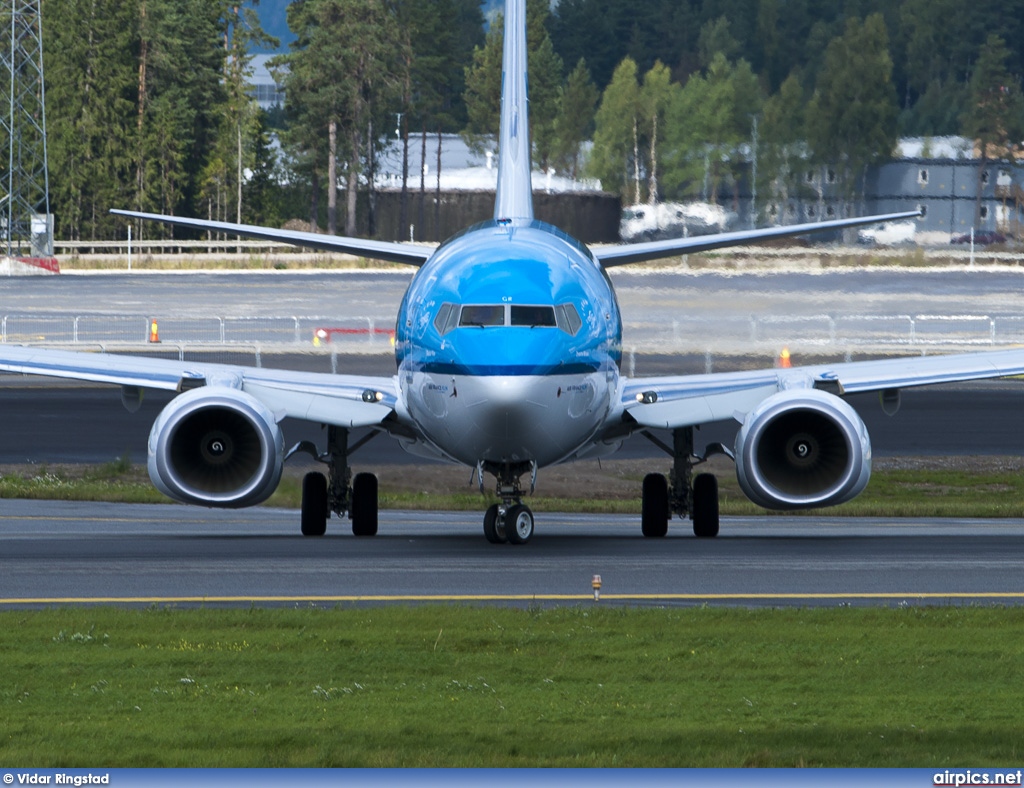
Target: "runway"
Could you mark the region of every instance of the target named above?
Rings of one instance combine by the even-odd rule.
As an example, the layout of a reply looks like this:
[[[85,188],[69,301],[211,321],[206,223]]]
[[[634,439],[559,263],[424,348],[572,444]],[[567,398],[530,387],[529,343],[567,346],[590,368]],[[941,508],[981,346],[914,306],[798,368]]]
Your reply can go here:
[[[537,533],[528,546],[490,545],[482,537],[479,513],[382,512],[380,534],[373,538],[353,538],[344,523],[332,520],[325,539],[299,537],[296,512],[266,508],[229,512],[170,505],[91,504],[7,500],[0,503],[0,608],[94,604],[157,605],[335,605],[433,602],[512,605],[593,604],[592,577],[602,576],[601,605],[885,605],[1022,603],[1024,593],[1024,520],[923,520],[790,517],[724,518],[719,539],[699,540],[677,523],[666,539],[642,539],[637,517],[538,512]]]
[[[1024,521],[933,521],[792,517],[724,518],[719,539],[701,542],[675,521],[666,540],[642,539],[637,517],[537,513],[537,536],[525,547],[491,546],[481,536],[481,513],[382,512],[379,537],[359,540],[334,519],[324,540],[299,537],[296,512],[260,508],[240,511],[213,511],[181,506],[148,506],[0,500],[0,607],[93,604],[378,604],[427,601],[482,604],[593,604],[591,578],[602,575],[601,605],[780,605],[1017,603],[1024,599]],[[752,275],[614,271],[630,343],[645,349],[645,339],[681,315],[809,314],[838,308],[874,312],[1018,314],[1021,271],[924,272],[890,270]],[[21,279],[0,283],[5,301],[25,313],[131,312],[158,315],[360,314],[385,323],[392,319],[409,275],[361,272],[332,275],[122,275]],[[9,378],[2,393],[6,416],[0,463],[103,462],[126,453],[142,462],[149,428],[166,399],[155,393],[134,416],[123,410],[117,389],[37,388]],[[1019,381],[905,391],[901,411],[894,419],[883,415],[875,397],[850,398],[870,430],[876,456],[936,454],[1019,454],[1022,418]],[[384,355],[341,359],[343,371],[392,375],[394,358]],[[363,464],[412,461],[390,441],[376,440],[358,458]],[[684,371],[674,356],[637,356],[638,376]],[[730,442],[736,426],[731,422],[702,430],[698,440]],[[284,423],[287,441],[320,438],[315,426]],[[637,439],[617,457],[658,455],[646,440]]]

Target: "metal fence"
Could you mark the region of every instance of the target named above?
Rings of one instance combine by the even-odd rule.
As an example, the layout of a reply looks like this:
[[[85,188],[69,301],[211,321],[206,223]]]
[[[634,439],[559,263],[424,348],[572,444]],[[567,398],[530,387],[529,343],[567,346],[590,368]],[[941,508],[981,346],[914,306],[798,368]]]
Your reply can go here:
[[[155,319],[142,315],[77,315],[32,313],[3,315],[0,319],[0,341],[20,344],[43,345],[125,345],[165,343],[170,344],[237,345],[319,345],[318,331],[325,328],[331,336],[344,335],[347,342],[390,346],[389,332],[392,326],[378,327],[374,318],[358,316],[341,319],[318,316],[201,317],[175,317]]]
[[[754,348],[787,344],[840,350],[850,348],[914,348],[978,346],[1003,346],[1024,343],[1024,316],[872,314],[816,315],[723,316],[714,318],[694,317],[674,319],[670,327],[671,336],[658,341],[665,329],[653,323],[628,322],[623,329],[635,343],[640,337],[650,337],[659,345],[667,344],[683,350],[746,345]]]
[[[679,317],[669,323],[626,319],[624,344],[661,352],[728,352],[735,349],[757,350],[785,345],[828,351],[884,349],[900,350],[1024,344],[1024,316],[871,314],[828,315],[830,314],[753,316]],[[156,320],[156,338],[161,344],[179,346],[261,346],[283,350],[343,347],[384,352],[392,347],[393,323],[381,324],[372,317],[352,316],[341,319],[323,316],[259,316],[255,317],[169,317]],[[62,346],[154,345],[153,319],[146,315],[13,313],[0,316],[0,341],[18,344]]]

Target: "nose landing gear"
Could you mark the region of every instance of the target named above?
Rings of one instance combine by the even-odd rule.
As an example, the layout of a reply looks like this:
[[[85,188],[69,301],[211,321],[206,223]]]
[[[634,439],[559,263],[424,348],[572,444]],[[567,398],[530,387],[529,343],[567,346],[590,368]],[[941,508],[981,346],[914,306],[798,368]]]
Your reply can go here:
[[[488,542],[493,543],[526,544],[532,537],[534,529],[534,518],[531,509],[520,501],[523,495],[520,483],[521,476],[527,472],[531,472],[531,494],[534,489],[537,471],[536,462],[499,464],[481,462],[477,468],[481,491],[483,490],[483,472],[493,473],[497,480],[497,494],[502,500],[501,504],[492,504],[485,513],[483,524],[484,535]]]

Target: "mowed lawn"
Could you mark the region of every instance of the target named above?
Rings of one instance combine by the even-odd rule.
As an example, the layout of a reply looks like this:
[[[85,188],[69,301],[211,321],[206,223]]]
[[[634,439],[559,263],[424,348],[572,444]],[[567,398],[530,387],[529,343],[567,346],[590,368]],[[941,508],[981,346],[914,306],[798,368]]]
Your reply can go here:
[[[1024,607],[923,607],[802,609],[626,608],[590,603],[574,607],[516,609],[466,606],[398,606],[321,609],[169,609],[79,608],[0,612],[0,748],[5,763],[31,767],[232,766],[819,766],[1018,767],[1024,758]]]

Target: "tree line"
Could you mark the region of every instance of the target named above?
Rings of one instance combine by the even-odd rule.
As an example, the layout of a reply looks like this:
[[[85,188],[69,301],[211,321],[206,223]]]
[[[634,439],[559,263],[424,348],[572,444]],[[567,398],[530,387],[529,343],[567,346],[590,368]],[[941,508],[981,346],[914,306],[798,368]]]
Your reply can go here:
[[[380,150],[397,137],[407,163],[416,147],[424,161],[439,146],[442,133],[462,132],[471,144],[485,145],[497,129],[502,29],[495,19],[486,34],[478,0],[293,0],[287,21],[297,40],[271,63],[287,92],[284,111],[267,118],[249,95],[252,45],[274,46],[254,11],[235,0],[44,0],[43,9],[51,194],[58,238],[114,238],[124,230],[106,211],[113,206],[273,225],[298,216],[337,232],[354,232],[357,192],[372,181]],[[897,134],[963,134],[983,141],[982,153],[999,157],[1024,136],[1019,76],[1024,65],[1024,0],[815,0],[560,0],[553,12],[547,0],[528,0],[532,137],[537,165],[576,177],[591,173],[627,201],[700,195],[716,200],[736,188],[740,172],[757,149],[759,191],[783,199],[806,161],[837,169],[852,195],[868,164],[890,155]],[[404,166],[402,211],[423,212],[428,201],[411,197],[439,187]],[[588,162],[581,154],[582,141],[595,142]],[[271,131],[280,139],[282,156],[274,152]],[[146,234],[171,231],[149,226]]]

